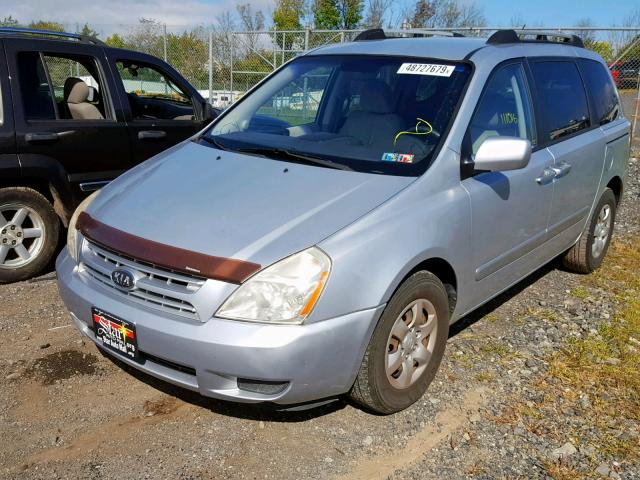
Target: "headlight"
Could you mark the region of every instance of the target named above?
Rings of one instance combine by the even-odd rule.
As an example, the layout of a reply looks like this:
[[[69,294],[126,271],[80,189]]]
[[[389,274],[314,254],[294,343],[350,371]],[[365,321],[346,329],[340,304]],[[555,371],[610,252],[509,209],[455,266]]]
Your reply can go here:
[[[225,301],[216,314],[220,318],[270,323],[299,324],[311,313],[324,288],[330,272],[331,262],[328,256],[318,248],[313,247],[282,260],[259,272],[242,285]]]
[[[68,253],[72,257],[76,263],[78,260],[78,243],[77,221],[80,214],[87,209],[100,192],[100,189],[83,200],[75,211],[70,220],[67,233],[67,241]]]

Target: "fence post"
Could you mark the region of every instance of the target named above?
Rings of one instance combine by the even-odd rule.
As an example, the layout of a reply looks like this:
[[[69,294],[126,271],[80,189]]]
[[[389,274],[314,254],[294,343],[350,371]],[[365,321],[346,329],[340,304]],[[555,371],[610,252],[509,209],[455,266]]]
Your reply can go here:
[[[304,49],[306,52],[309,48],[309,42],[310,32],[308,28],[306,29],[305,29],[304,48]]]
[[[232,39],[230,51],[230,84],[229,101],[232,102],[234,101],[233,97],[234,85],[234,65],[233,67],[234,59],[235,36],[237,36],[233,32],[231,37]]]
[[[166,24],[163,24],[163,52],[164,60],[166,63],[168,58],[167,53],[167,31]]]
[[[213,32],[212,29],[209,33],[209,55],[208,78],[208,83],[209,91],[208,102],[213,106],[212,102],[213,92]]]

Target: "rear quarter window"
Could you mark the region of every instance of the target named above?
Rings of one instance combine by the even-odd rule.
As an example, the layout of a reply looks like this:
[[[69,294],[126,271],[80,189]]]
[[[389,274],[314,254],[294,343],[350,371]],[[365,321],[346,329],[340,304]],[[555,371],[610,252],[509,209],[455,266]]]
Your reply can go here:
[[[596,123],[602,125],[610,122],[614,120],[618,117],[620,109],[619,101],[611,75],[604,65],[599,62],[587,59],[580,59],[579,62],[587,89],[591,97]]]
[[[548,141],[556,141],[587,128],[591,125],[586,93],[576,64],[572,61],[551,60],[553,61],[538,61],[531,64],[537,92],[537,96],[544,109],[544,138]]]

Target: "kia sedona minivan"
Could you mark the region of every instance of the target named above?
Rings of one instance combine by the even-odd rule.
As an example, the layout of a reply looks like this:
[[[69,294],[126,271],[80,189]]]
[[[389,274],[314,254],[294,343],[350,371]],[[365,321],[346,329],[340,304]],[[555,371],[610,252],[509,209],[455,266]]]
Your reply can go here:
[[[60,293],[78,329],[106,353],[146,373],[210,397],[241,402],[263,402],[297,408],[345,395],[370,411],[386,414],[405,409],[423,395],[442,361],[450,325],[556,257],[576,272],[591,273],[604,260],[613,232],[616,209],[623,192],[629,148],[629,122],[624,118],[615,86],[602,58],[585,48],[578,37],[557,32],[498,31],[487,40],[407,32],[393,38],[381,30],[369,30],[350,43],[322,47],[302,55],[277,70],[200,133],[141,164],[86,200],[73,217],[66,248],[56,261]]]

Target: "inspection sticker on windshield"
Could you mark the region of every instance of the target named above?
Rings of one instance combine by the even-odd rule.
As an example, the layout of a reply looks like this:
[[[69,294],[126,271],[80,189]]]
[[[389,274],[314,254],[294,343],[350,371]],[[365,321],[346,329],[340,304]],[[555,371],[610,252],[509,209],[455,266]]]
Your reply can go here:
[[[413,163],[414,158],[413,154],[386,153],[385,153],[383,153],[382,157],[382,161],[387,161],[401,163]]]
[[[398,74],[407,74],[422,75],[435,76],[450,77],[456,67],[451,65],[434,64],[412,63],[403,63],[397,71]]]

